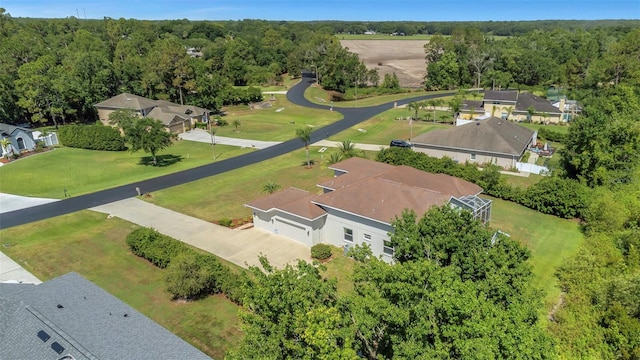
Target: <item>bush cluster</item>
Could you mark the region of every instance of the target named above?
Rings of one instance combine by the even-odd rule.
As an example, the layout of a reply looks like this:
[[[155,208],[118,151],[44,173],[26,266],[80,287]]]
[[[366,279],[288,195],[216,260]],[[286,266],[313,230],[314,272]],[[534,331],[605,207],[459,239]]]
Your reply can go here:
[[[92,150],[117,151],[122,151],[126,149],[123,137],[118,129],[108,126],[97,124],[95,125],[67,125],[60,127],[58,134],[61,143],[65,146]]]
[[[166,281],[168,291],[176,298],[196,298],[222,292],[232,301],[241,304],[244,295],[244,284],[247,280],[246,276],[234,273],[231,269],[220,262],[218,258],[211,254],[199,253],[177,240],[162,234],[151,228],[140,228],[130,233],[125,241],[133,253],[151,262],[161,268],[167,268]]]
[[[539,137],[548,141],[551,141],[561,143],[565,143],[567,139],[567,134],[559,132],[549,129],[545,127],[542,127],[538,129],[538,137]]]
[[[311,257],[315,259],[322,260],[329,259],[332,255],[331,247],[329,245],[325,244],[317,244],[311,247]]]
[[[218,221],[219,225],[227,227],[231,227],[233,221],[232,220],[232,219],[227,218],[223,218]]]
[[[499,198],[517,203],[540,212],[566,218],[584,218],[584,214],[589,202],[589,188],[576,181],[557,177],[546,178],[526,190],[506,183],[497,166],[489,165],[482,170],[478,169],[476,165],[468,163],[459,164],[448,158],[435,158],[422,153],[400,148],[389,148],[379,152],[376,159],[379,161],[395,165],[407,165],[425,171],[435,173],[441,173],[461,178],[476,184],[484,189],[484,193]]]

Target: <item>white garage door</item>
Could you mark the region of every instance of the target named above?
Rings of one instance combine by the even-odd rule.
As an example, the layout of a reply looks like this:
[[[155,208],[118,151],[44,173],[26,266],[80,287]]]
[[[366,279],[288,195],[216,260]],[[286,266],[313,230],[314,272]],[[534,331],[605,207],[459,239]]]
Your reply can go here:
[[[276,229],[276,233],[279,235],[284,236],[303,243],[307,243],[307,231],[304,227],[279,219],[275,220]]]

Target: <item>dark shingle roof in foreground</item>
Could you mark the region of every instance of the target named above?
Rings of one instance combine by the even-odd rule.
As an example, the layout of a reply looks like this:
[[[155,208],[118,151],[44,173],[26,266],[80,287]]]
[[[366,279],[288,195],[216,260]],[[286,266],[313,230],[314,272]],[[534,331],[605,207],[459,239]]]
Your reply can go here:
[[[59,359],[69,355],[76,359],[210,359],[209,357],[150,319],[76,273],[69,273],[36,286],[24,286],[24,290],[7,293],[2,291],[5,284],[0,284],[0,359]]]

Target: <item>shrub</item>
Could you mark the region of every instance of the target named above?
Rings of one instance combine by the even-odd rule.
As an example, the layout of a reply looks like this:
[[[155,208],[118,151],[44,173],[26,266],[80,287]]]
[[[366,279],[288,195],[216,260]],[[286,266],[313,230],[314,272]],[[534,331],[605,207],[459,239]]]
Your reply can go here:
[[[219,225],[227,227],[231,227],[233,221],[231,219],[227,218],[223,218],[218,221]]]
[[[114,127],[97,125],[67,125],[60,127],[58,135],[61,143],[65,146],[92,150],[117,151],[121,151],[126,149],[123,138],[119,130]]]
[[[331,248],[329,245],[325,244],[317,244],[311,247],[311,257],[315,259],[322,260],[324,260],[330,258],[332,254]]]
[[[548,141],[552,141],[556,142],[563,143],[565,142],[567,138],[567,134],[559,132],[549,129],[545,127],[542,127],[538,129],[538,136]]]
[[[155,230],[150,228],[140,228],[130,233],[126,238],[126,242],[134,254],[144,258],[160,268],[166,268],[174,257],[187,250],[186,246],[182,243],[168,236],[161,234]]]
[[[576,181],[569,179],[564,179],[557,177],[548,177],[531,186],[526,190],[524,198],[524,205],[540,212],[566,218],[583,217],[587,208],[588,194],[588,188]]]

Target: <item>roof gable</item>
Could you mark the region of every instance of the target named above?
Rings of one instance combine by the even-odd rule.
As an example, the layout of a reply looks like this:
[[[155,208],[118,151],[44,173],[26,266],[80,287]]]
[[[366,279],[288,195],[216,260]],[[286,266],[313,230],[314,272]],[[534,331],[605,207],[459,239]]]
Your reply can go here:
[[[316,195],[304,190],[293,188],[289,188],[283,190],[245,204],[245,206],[261,210],[266,212],[273,209],[277,209],[311,220],[317,218],[325,214],[324,210],[314,205],[311,201]]]
[[[495,117],[491,117],[485,120],[475,121],[464,125],[449,129],[437,130],[422,134],[412,139],[414,145],[446,147],[454,149],[462,149],[472,151],[485,152],[515,156],[520,155],[525,149],[535,133],[534,131],[511,122]]]

